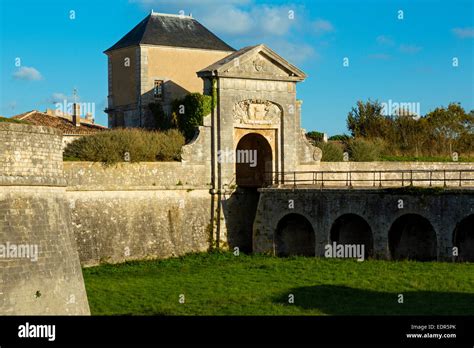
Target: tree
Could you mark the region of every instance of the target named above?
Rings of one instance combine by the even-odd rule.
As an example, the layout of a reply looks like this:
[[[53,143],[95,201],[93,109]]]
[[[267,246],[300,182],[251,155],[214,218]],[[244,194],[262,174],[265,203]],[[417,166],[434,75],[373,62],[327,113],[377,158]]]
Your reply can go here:
[[[312,131],[307,133],[306,132],[306,137],[315,144],[315,143],[322,142],[324,139],[324,133],[316,131]]]
[[[450,103],[447,108],[441,107],[437,108],[426,115],[426,119],[428,120],[433,138],[436,142],[438,150],[446,154],[451,154],[453,150],[453,146],[458,138],[470,133],[472,134],[472,117],[468,114],[465,111],[459,103]]]
[[[386,135],[387,125],[387,118],[382,115],[382,105],[377,101],[373,102],[370,100],[365,103],[361,101],[357,101],[357,107],[353,107],[351,111],[348,113],[347,126],[353,137],[365,137],[370,138],[383,137]]]

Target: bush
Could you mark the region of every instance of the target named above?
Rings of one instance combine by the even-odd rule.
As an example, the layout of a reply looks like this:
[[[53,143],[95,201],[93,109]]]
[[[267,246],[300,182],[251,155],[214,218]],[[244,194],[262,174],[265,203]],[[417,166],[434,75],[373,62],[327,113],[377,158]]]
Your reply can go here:
[[[337,134],[339,135],[334,135],[328,138],[328,140],[339,141],[347,142],[350,138],[350,136],[346,134]]]
[[[203,125],[203,118],[212,112],[213,104],[212,96],[204,95],[197,93],[190,93],[182,99],[175,100],[172,105],[172,117],[177,120],[178,129],[183,133],[187,141],[191,140],[194,137],[197,127]]]
[[[185,143],[183,135],[178,130],[170,130],[163,132],[151,131],[147,131],[139,129],[115,129],[79,138],[68,145],[65,150],[64,155],[64,160],[72,160],[77,159],[83,161],[103,162],[107,164],[111,164],[125,161],[125,155],[128,151],[130,162],[149,161],[171,161],[180,159],[181,148]]]
[[[350,157],[352,161],[361,162],[376,161],[380,159],[381,155],[381,145],[375,142],[370,141],[363,139],[360,138],[356,139],[351,139],[348,143],[348,150]]]
[[[320,143],[316,143],[316,146],[320,148],[322,151],[322,157],[321,161],[328,162],[335,162],[342,161],[343,159],[343,149],[341,145],[337,143],[333,142],[318,142]]]
[[[323,141],[324,137],[324,133],[316,131],[313,131],[306,133],[306,137],[311,141],[314,143],[318,143]]]

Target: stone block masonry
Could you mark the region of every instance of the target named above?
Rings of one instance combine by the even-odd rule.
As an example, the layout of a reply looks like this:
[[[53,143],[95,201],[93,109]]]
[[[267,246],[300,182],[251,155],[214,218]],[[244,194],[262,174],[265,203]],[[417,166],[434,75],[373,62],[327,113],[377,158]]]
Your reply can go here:
[[[50,128],[8,123],[1,123],[0,128],[0,315],[85,315],[90,314],[75,240],[72,233],[71,214],[66,200],[61,148],[62,138],[61,133]]]
[[[348,241],[365,244],[367,249],[373,251],[370,256],[385,259],[410,258],[424,260],[474,260],[473,233],[473,226],[470,222],[474,216],[474,189],[454,189],[450,188],[437,190],[415,189],[410,192],[399,189],[340,189],[334,188],[324,190],[308,187],[295,190],[290,188],[276,188],[260,189],[260,199],[254,224],[253,243],[254,252],[278,253],[278,249],[292,245],[278,245],[278,241],[289,231],[296,237],[295,231],[301,232],[300,224],[307,223],[309,227],[305,230],[312,243],[312,255],[324,257],[324,247],[329,243],[336,241]],[[459,258],[453,252],[454,245],[459,248]]]
[[[69,191],[67,195],[72,214],[72,225],[77,242],[80,259],[84,266],[88,266],[106,262],[111,263],[123,262],[128,260],[154,258],[164,258],[183,255],[187,253],[205,251],[209,249],[211,214],[211,196],[207,190],[175,189],[169,190],[74,191]]]
[[[101,164],[85,162],[65,162],[65,176],[68,182],[67,195],[72,215],[72,224],[78,247],[81,263],[86,266],[94,265],[105,262],[114,263],[137,259],[162,258],[181,255],[192,252],[207,251],[210,247],[212,210],[212,196],[209,192],[210,186],[210,168],[204,165],[188,165],[178,162],[125,163],[107,167]]]

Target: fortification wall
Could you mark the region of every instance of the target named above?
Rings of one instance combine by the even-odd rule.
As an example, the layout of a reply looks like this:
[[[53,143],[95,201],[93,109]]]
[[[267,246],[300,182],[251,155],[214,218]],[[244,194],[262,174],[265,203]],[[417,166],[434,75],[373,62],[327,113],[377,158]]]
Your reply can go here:
[[[75,241],[72,232],[70,214],[65,195],[65,181],[63,176],[62,153],[62,133],[51,128],[7,123],[0,123],[0,292],[0,315],[84,315],[90,313]]]
[[[390,259],[390,232],[399,218],[406,216],[416,216],[427,220],[433,229],[433,236],[413,240],[408,246],[412,252],[422,249],[428,243],[433,243],[436,248],[433,259],[444,260],[454,260],[452,251],[456,229],[464,222],[464,231],[473,231],[471,226],[467,226],[469,216],[474,216],[474,190],[440,189],[436,190],[414,189],[412,193],[399,189],[329,189],[323,190],[308,187],[295,190],[288,188],[276,188],[260,189],[261,194],[254,225],[254,252],[273,252],[275,248],[276,233],[280,222],[286,215],[295,214],[308,219],[315,237],[314,248],[316,256],[324,256],[324,246],[331,242],[331,232],[338,218],[356,215],[367,222],[373,242],[373,257]],[[467,259],[474,257],[473,237],[469,232],[459,254]],[[409,238],[419,228],[415,225],[406,225],[402,230]],[[354,227],[347,218],[348,227]]]
[[[68,183],[67,196],[72,214],[72,226],[77,242],[81,263],[86,266],[94,265],[104,262],[116,263],[134,259],[161,258],[208,250],[212,231],[211,226],[213,207],[213,196],[209,194],[210,170],[204,165],[188,165],[177,162],[124,163],[109,167],[87,162],[64,162],[65,176]]]
[[[298,174],[296,179],[303,180],[308,184],[314,183],[319,185],[323,178],[326,186],[346,186],[350,181],[353,186],[379,186],[380,184],[385,187],[394,186],[401,186],[402,180],[405,185],[409,185],[412,178],[417,186],[444,186],[444,179],[447,178],[446,186],[454,187],[465,186],[474,186],[474,163],[470,162],[351,162],[323,162],[313,165],[300,165],[297,171],[336,171],[347,172],[352,171],[350,176],[346,173],[324,173],[322,178],[321,172],[317,175],[312,173]],[[367,171],[367,173],[355,173],[355,171]],[[288,174],[286,178],[292,180],[292,175]],[[430,175],[429,170],[438,172]],[[384,173],[384,171],[391,171],[391,173]],[[403,174],[399,171],[406,171]],[[465,172],[459,173],[460,170]]]

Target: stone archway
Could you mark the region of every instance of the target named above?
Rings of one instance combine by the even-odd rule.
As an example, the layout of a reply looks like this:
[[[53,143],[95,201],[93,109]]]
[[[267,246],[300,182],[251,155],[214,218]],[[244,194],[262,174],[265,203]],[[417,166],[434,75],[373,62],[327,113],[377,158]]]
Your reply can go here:
[[[389,246],[391,258],[396,260],[403,259],[409,259],[421,261],[431,261],[437,259],[437,237],[433,227],[427,219],[417,214],[406,214],[396,219],[389,231]]]
[[[460,221],[457,225],[453,235],[453,245],[458,248],[458,260],[463,261],[474,262],[474,214],[471,214]]]
[[[310,256],[315,256],[315,234],[311,224],[303,215],[292,213],[285,216],[279,221],[275,234],[275,251],[277,256],[289,256],[293,255]]]
[[[236,171],[236,182],[239,187],[255,188],[264,186],[265,184],[271,176],[268,172],[272,172],[273,160],[272,148],[266,138],[260,134],[256,133],[248,133],[240,139],[236,147],[235,153]]]
[[[366,258],[373,255],[373,237],[371,228],[365,219],[355,214],[344,214],[337,218],[334,222],[331,228],[330,235],[331,242],[335,242],[338,244],[355,244],[364,245],[365,257]]]

